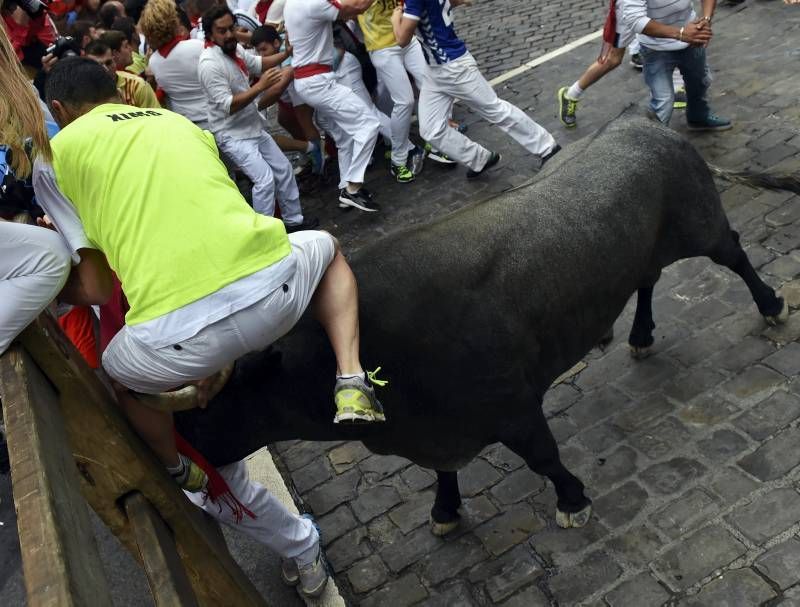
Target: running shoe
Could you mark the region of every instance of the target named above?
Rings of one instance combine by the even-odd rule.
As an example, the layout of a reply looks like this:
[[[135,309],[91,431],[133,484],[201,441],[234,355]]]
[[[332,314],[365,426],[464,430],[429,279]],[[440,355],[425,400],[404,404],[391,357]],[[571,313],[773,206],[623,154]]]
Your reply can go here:
[[[202,492],[206,487],[208,482],[208,478],[205,472],[194,461],[179,453],[179,458],[181,465],[180,470],[174,471],[170,470],[170,474],[177,484],[184,490],[191,493]]]
[[[337,411],[333,422],[337,424],[344,423],[385,422],[386,418],[382,407],[375,394],[374,385],[381,387],[385,386],[389,381],[377,379],[376,375],[380,370],[380,366],[375,371],[367,372],[365,376],[361,376],[345,378],[337,378],[334,394],[334,398]]]
[[[717,116],[713,114],[710,114],[705,120],[698,122],[687,121],[689,130],[694,131],[718,131],[727,130],[732,128],[732,124],[730,120],[726,118]]]
[[[426,142],[424,148],[428,158],[436,162],[447,165],[454,165],[457,163],[451,159],[445,154],[439,151],[432,148],[431,144]]]
[[[315,217],[304,217],[302,223],[289,225],[290,224],[285,224],[285,228],[287,233],[288,234],[299,231],[308,230],[312,230],[316,228],[320,225],[319,219]]]
[[[407,159],[407,165],[411,171],[415,176],[420,174],[423,169],[425,157],[425,152],[421,147],[415,146],[409,153]]]
[[[318,543],[316,559],[311,563],[304,566],[298,566],[299,593],[306,598],[315,598],[320,596],[323,592],[328,581],[328,574],[322,557],[321,548]]]
[[[557,97],[559,105],[559,119],[566,128],[572,128],[576,127],[576,113],[578,100],[572,99],[566,96],[569,87],[563,87],[558,90]]]
[[[501,158],[500,154],[492,151],[489,158],[485,164],[481,169],[476,171],[471,169],[467,171],[466,175],[467,179],[472,179],[476,178],[483,173],[494,166],[499,162]]]
[[[546,162],[554,156],[562,149],[560,145],[556,143],[552,149],[548,153],[541,157],[540,169],[544,166]]]
[[[641,55],[638,53],[631,54],[629,62],[632,67],[638,70],[643,70],[643,61]]]
[[[363,187],[355,193],[350,193],[344,188],[340,190],[338,199],[340,208],[345,209],[356,208],[365,212],[377,212],[380,208],[373,202],[371,194]]]
[[[673,109],[685,109],[687,106],[687,101],[686,92],[685,88],[681,87],[676,90],[673,103]]]
[[[392,163],[390,167],[390,171],[392,175],[398,183],[409,183],[415,179],[415,174],[405,165],[396,165]]]
[[[312,142],[312,150],[307,153],[311,166],[312,173],[316,175],[320,175],[323,173],[325,161],[325,157],[321,145],[317,142]]]

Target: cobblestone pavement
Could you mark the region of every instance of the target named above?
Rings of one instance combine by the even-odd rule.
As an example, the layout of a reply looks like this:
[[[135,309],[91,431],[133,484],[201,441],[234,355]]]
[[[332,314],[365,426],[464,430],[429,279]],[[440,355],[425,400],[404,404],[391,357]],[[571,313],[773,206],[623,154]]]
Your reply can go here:
[[[657,325],[655,355],[642,362],[631,361],[624,341],[633,316],[630,306],[616,324],[617,338],[605,352],[591,351],[579,372],[550,391],[544,404],[567,465],[586,482],[596,511],[586,528],[566,531],[555,527],[553,488],[501,445],[493,445],[461,472],[463,527],[449,539],[432,537],[426,523],[435,488],[434,475],[401,458],[371,455],[360,443],[282,443],[274,446],[305,506],[318,516],[337,581],[353,605],[503,605],[508,607],[548,605],[800,605],[800,344],[800,313],[794,312],[785,327],[767,329],[740,280],[704,259],[693,259],[669,267],[656,287],[654,314]],[[800,74],[800,9],[752,0],[740,7],[719,7],[709,58],[715,74],[711,106],[736,121],[730,132],[690,137],[707,159],[725,167],[800,171]],[[331,192],[304,200],[350,251],[386,232],[430,219],[523,182],[533,175],[533,162],[514,142],[460,109],[472,137],[503,153],[503,162],[484,179],[466,183],[463,169],[443,170],[430,164],[417,182],[399,187],[376,167],[368,176],[369,187],[378,194],[384,211],[368,216],[339,212]],[[641,76],[625,65],[589,91],[580,107],[577,132],[565,132],[555,117],[554,91],[573,81],[596,54],[600,44],[590,43],[505,83],[499,94],[529,111],[565,144],[591,132],[629,103],[645,104],[647,96]],[[800,199],[790,194],[760,191],[718,182],[732,225],[741,233],[754,265],[772,286],[782,286],[794,310],[800,306]],[[489,24],[521,36],[536,36],[532,18],[498,18],[492,13],[520,9],[534,3],[496,0],[459,13],[479,11],[480,19],[463,29],[482,63],[503,50],[506,40],[480,35],[484,15],[496,18]],[[531,58],[523,48],[504,66],[487,70],[497,74]],[[674,128],[685,131],[680,112],[675,113]],[[563,43],[587,32],[563,34]],[[603,7],[592,6],[595,25]]]

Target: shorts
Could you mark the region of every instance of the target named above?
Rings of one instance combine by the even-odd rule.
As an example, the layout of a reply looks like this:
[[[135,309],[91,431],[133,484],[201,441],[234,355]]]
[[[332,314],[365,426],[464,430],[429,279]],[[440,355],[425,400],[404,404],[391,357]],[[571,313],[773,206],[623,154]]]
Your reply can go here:
[[[159,393],[210,376],[247,353],[262,350],[286,334],[299,320],[308,306],[322,277],[335,256],[335,240],[329,233],[318,231],[302,231],[288,235],[297,264],[295,273],[287,282],[252,305],[206,327],[192,337],[178,343],[158,348],[152,348],[133,337],[125,326],[111,341],[102,358],[103,367],[111,378],[132,390],[143,393]]]

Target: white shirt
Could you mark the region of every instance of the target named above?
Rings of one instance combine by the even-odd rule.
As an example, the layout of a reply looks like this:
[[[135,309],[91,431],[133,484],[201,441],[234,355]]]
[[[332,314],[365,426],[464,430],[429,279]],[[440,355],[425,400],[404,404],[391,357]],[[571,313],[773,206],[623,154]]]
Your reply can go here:
[[[273,0],[269,7],[263,24],[274,24],[281,25],[284,21],[284,10],[287,0]],[[261,23],[256,10],[258,0],[253,0],[247,12],[254,20]]]
[[[198,68],[199,82],[208,102],[207,115],[209,129],[212,133],[239,139],[258,137],[261,130],[266,127],[266,122],[259,111],[255,100],[234,114],[230,114],[230,108],[234,95],[250,89],[249,79],[232,58],[227,56],[219,46],[214,45],[203,49],[200,58]],[[237,56],[243,59],[251,77],[258,77],[262,72],[262,64],[261,57],[247,53],[237,44]]]
[[[332,22],[338,18],[339,10],[339,4],[337,0],[289,0],[284,9],[284,15],[286,31],[293,48],[293,64],[295,68],[313,64],[319,64],[332,65],[334,48]]]
[[[204,43],[199,40],[189,40],[180,41],[165,58],[158,50],[152,54],[149,61],[149,65],[159,86],[168,94],[169,109],[182,115],[205,129],[207,122],[208,103],[206,96],[200,85],[198,70],[200,56],[204,48]]]
[[[650,20],[654,20],[665,25],[681,28],[698,17],[692,7],[692,0],[617,0],[622,6],[622,14],[625,27],[631,29],[637,33],[641,44],[653,50],[666,51],[681,50],[689,47],[688,43],[669,38],[661,38],[653,37],[641,34]]]
[[[154,319],[127,327],[130,334],[149,347],[156,348],[168,346],[188,339],[210,325],[256,303],[288,281],[296,271],[296,257],[293,252],[277,263],[238,280],[202,298]],[[51,219],[66,242],[74,261],[79,262],[79,249],[97,249],[86,236],[75,208],[59,189],[51,166],[36,160],[34,165],[32,178],[37,202]]]

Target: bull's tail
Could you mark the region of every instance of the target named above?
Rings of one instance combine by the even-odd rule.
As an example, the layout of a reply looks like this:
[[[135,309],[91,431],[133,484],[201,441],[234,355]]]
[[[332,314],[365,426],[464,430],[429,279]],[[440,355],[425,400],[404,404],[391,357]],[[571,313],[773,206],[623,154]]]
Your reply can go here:
[[[790,191],[800,195],[800,176],[796,174],[773,174],[765,172],[758,172],[746,170],[742,171],[733,171],[721,168],[710,163],[708,165],[714,175],[731,182],[746,185],[755,188],[764,188],[774,190],[781,190]]]

